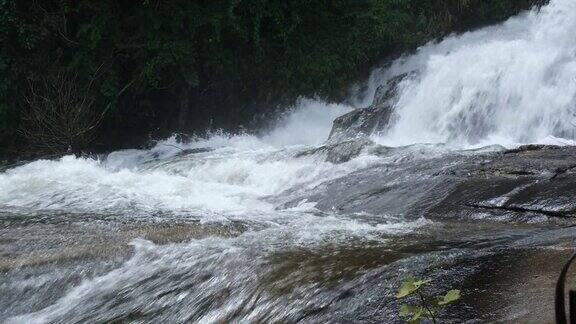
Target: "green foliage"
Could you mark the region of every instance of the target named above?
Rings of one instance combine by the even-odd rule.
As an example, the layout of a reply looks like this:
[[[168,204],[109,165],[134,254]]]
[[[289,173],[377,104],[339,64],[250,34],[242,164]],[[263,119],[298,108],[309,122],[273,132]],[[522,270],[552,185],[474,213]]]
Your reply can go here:
[[[442,36],[448,32],[502,19],[528,6],[536,0],[433,0],[335,0],[331,1],[305,0],[282,1],[266,0],[145,0],[141,1],[85,0],[0,0],[0,102],[10,116],[10,125],[0,122],[0,137],[8,128],[17,129],[24,89],[28,83],[64,71],[78,75],[83,83],[91,83],[91,97],[95,98],[94,110],[108,110],[107,118],[102,124],[104,135],[125,129],[129,120],[136,124],[133,128],[149,129],[171,124],[183,112],[177,109],[181,102],[189,102],[190,127],[203,127],[201,123],[194,124],[194,120],[215,120],[219,126],[227,127],[247,120],[258,111],[254,108],[247,109],[249,103],[263,103],[266,108],[278,103],[289,103],[299,95],[318,96],[332,100],[342,99],[350,83],[362,77],[377,60],[386,55],[413,48],[434,37]],[[154,124],[147,128],[143,120],[152,120]]]
[[[411,324],[420,323],[422,318],[428,318],[434,323],[436,323],[436,314],[443,307],[460,299],[460,291],[455,289],[449,291],[444,295],[434,297],[430,296],[423,292],[423,290],[432,280],[418,280],[413,278],[409,278],[402,282],[397,293],[396,298],[400,299],[405,298],[412,298],[412,304],[404,304],[400,306],[399,314],[401,317],[406,318],[406,322]]]
[[[460,297],[460,291],[455,289],[449,291],[443,296],[438,297],[437,302],[437,304],[442,306],[453,302],[459,299]]]
[[[399,289],[398,293],[395,297],[400,298],[405,297],[412,294],[431,281],[432,280],[417,280],[413,278],[409,278],[404,281]]]

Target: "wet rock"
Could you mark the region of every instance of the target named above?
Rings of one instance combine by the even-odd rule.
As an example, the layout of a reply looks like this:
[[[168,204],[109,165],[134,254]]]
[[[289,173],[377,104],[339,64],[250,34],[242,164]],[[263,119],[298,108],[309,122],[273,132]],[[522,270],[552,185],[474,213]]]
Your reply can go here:
[[[183,149],[175,155],[179,157],[194,154],[209,152],[213,150],[213,148],[207,147],[204,147],[200,148],[195,148],[187,149]]]
[[[336,142],[348,139],[365,137],[370,135],[375,132],[385,130],[389,123],[393,112],[394,99],[398,90],[398,85],[408,74],[402,74],[391,79],[385,84],[378,87],[376,91],[372,105],[366,108],[357,109],[338,118],[334,121],[332,129],[328,139],[331,142]]]
[[[533,144],[529,144],[527,145],[523,145],[517,148],[508,150],[505,151],[504,154],[510,154],[524,152],[533,151],[537,151],[545,149],[559,149],[562,147],[554,145]]]
[[[570,147],[542,146],[538,147],[531,146],[522,148],[496,156],[492,162],[485,165],[470,173],[467,178],[460,181],[448,196],[431,209],[431,213],[440,217],[451,216],[467,217],[471,214],[484,214],[487,219],[492,215],[501,215],[520,216],[524,219],[548,217],[565,218],[575,218],[576,212],[576,177],[571,171],[576,161],[576,148]]]
[[[377,130],[382,129],[388,125],[392,111],[390,106],[372,106],[362,109],[357,109],[338,118],[333,122],[333,126],[329,137],[329,141],[335,142],[353,138],[362,138],[370,135]]]
[[[295,157],[323,154],[326,156],[325,161],[337,164],[346,162],[356,157],[365,149],[370,146],[375,145],[373,142],[367,139],[360,139],[358,140],[352,140],[341,142],[334,144],[330,144],[322,146],[321,147],[306,151],[299,154]]]
[[[424,217],[431,218],[484,219],[535,222],[548,221],[571,224],[576,222],[576,154],[576,147],[542,146],[506,151],[469,154],[464,151],[441,154],[435,157],[406,159],[400,164],[394,154],[399,155],[400,148],[390,148],[381,152],[384,157],[388,154],[391,163],[384,162],[321,185],[306,199],[316,202],[316,208],[346,213],[355,212],[395,215],[411,218]]]
[[[461,265],[472,265],[477,269],[475,274],[469,277],[459,286],[461,290],[466,292],[460,302],[471,306],[469,308],[461,307],[455,307],[452,312],[462,312],[461,318],[471,317],[475,319],[475,323],[554,323],[554,290],[558,275],[564,263],[572,253],[570,239],[565,239],[563,243],[550,247],[512,249],[465,262]],[[569,283],[574,283],[575,275],[574,271],[569,271]],[[471,311],[477,314],[470,316]]]

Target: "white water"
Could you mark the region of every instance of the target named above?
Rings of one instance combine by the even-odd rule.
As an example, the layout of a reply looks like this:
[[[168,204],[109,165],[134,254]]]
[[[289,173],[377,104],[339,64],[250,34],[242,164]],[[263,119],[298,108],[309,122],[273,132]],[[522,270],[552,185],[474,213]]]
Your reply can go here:
[[[322,104],[316,101],[303,101],[289,114],[277,122],[271,131],[261,136],[214,134],[207,139],[199,139],[185,145],[170,139],[161,142],[149,150],[125,150],[112,153],[102,161],[68,156],[53,161],[41,160],[0,173],[0,209],[25,218],[66,213],[82,219],[86,215],[101,214],[120,215],[122,223],[137,220],[185,223],[192,219],[224,228],[235,226],[231,221],[246,224],[246,231],[233,238],[215,236],[162,246],[140,239],[133,240],[134,254],[118,268],[95,278],[87,278],[79,284],[72,286],[54,302],[41,310],[18,315],[7,319],[8,323],[32,323],[110,321],[120,315],[141,310],[154,315],[152,323],[164,318],[169,322],[189,322],[189,316],[203,315],[195,322],[218,323],[245,309],[245,303],[262,294],[256,308],[242,315],[245,322],[254,322],[272,312],[276,321],[299,315],[307,305],[296,292],[286,299],[262,291],[256,283],[264,281],[274,268],[268,259],[277,254],[304,251],[323,253],[324,248],[352,242],[360,246],[377,244],[385,245],[390,237],[415,231],[432,223],[424,219],[408,220],[383,213],[371,221],[358,214],[339,215],[314,209],[315,203],[302,200],[295,206],[283,208],[283,203],[293,199],[292,194],[313,189],[322,183],[379,162],[380,158],[363,154],[348,162],[337,165],[327,162],[323,154],[297,155],[321,144],[329,134],[333,118],[352,109],[346,106]],[[0,284],[0,288],[18,295],[26,295],[33,285],[45,289],[61,276],[51,272],[50,279],[36,278]],[[320,290],[304,286],[300,289],[312,299]],[[201,152],[183,154],[185,149],[209,149]],[[116,296],[123,296],[123,302],[116,303]],[[230,298],[220,297],[230,292]]]
[[[523,143],[537,143],[541,142],[553,144],[572,143],[554,137],[574,139],[576,130],[576,1],[572,0],[553,0],[539,11],[526,13],[511,19],[503,24],[447,38],[439,43],[431,43],[419,49],[416,54],[396,61],[389,70],[371,77],[375,81],[406,72],[416,71],[415,76],[401,83],[398,101],[395,107],[396,119],[391,130],[378,138],[381,143],[394,146],[426,142],[431,143],[444,142],[465,147],[492,144],[513,145]]]
[[[360,102],[372,96],[377,85],[396,75],[412,71],[412,76],[401,82],[392,125],[388,131],[373,137],[379,143],[396,147],[416,143],[445,143],[458,147],[475,147],[491,144],[511,146],[523,143],[541,143],[560,144],[571,143],[575,133],[576,71],[576,0],[554,0],[539,11],[533,11],[511,19],[503,24],[448,38],[439,43],[431,43],[419,49],[416,54],[398,59],[388,70],[375,72],[370,81],[368,94]],[[320,145],[329,134],[332,120],[353,108],[345,105],[330,105],[314,100],[301,100],[292,112],[275,123],[269,132],[259,136],[215,134],[207,139],[199,139],[187,145],[178,144],[172,139],[161,142],[151,150],[128,150],[111,153],[105,161],[66,157],[57,161],[37,161],[0,175],[0,206],[33,210],[68,210],[102,212],[118,210],[151,211],[193,211],[199,214],[224,213],[266,212],[278,207],[264,198],[297,188],[312,188],[320,183],[374,163],[374,157],[362,156],[342,165],[334,165],[317,156],[294,158],[300,151]],[[213,150],[182,158],[176,156],[181,149],[208,148]]]
[[[103,161],[67,156],[56,161],[40,160],[8,171],[0,176],[0,206],[24,210],[61,210],[97,213],[124,210],[138,213],[160,211],[185,212],[207,217],[232,213],[236,214],[270,212],[276,207],[262,199],[297,186],[313,186],[319,182],[349,172],[370,162],[370,158],[358,159],[352,162],[338,166],[323,161],[321,157],[292,158],[311,144],[319,144],[326,138],[330,130],[332,120],[350,109],[344,106],[324,104],[316,101],[308,100],[300,103],[292,113],[279,120],[276,127],[264,136],[215,134],[207,139],[199,139],[187,145],[176,143],[173,138],[160,142],[150,150],[127,150],[112,153]],[[176,156],[182,149],[207,148],[211,151],[180,157]]]
[[[203,322],[222,321],[249,300],[265,270],[266,258],[273,252],[308,249],[323,245],[349,244],[352,240],[386,242],[383,236],[408,233],[431,224],[424,219],[409,221],[382,213],[376,222],[359,217],[316,211],[314,201],[303,200],[295,207],[285,208],[283,204],[295,197],[298,192],[313,190],[323,183],[382,162],[382,158],[363,153],[345,164],[331,164],[321,154],[297,155],[321,145],[329,134],[332,120],[353,108],[345,105],[329,105],[313,100],[303,100],[266,133],[258,136],[217,134],[183,145],[170,138],[149,150],[126,150],[112,153],[100,161],[69,156],[53,161],[41,160],[0,173],[0,209],[29,217],[46,212],[67,212],[81,217],[85,214],[117,214],[125,218],[173,215],[209,222],[247,221],[265,224],[233,238],[212,238],[162,246],[139,240],[134,241],[135,255],[118,269],[73,287],[53,305],[37,312],[13,318],[14,322],[49,322],[69,318],[108,319],[117,312],[146,310],[161,313],[163,308],[170,306],[179,320],[203,307],[201,303],[229,288],[234,295],[205,315]],[[397,146],[419,143],[446,143],[460,148],[494,144],[511,146],[523,143],[544,142],[561,144],[574,138],[573,114],[576,83],[576,0],[554,0],[541,11],[525,14],[498,25],[426,45],[415,54],[398,60],[387,70],[373,74],[368,93],[373,93],[377,85],[396,75],[414,71],[414,77],[401,82],[391,130],[373,137],[380,143]],[[279,321],[287,314],[300,312],[297,295],[287,305],[270,296],[269,305],[261,304],[244,320],[258,320],[258,311],[267,312],[266,307],[277,307]],[[179,296],[177,288],[165,298],[154,299],[151,294],[178,282],[161,280],[182,275],[196,286]],[[105,303],[121,293],[131,302],[116,308]],[[180,156],[182,149],[210,149]],[[204,281],[205,272],[213,274],[213,279]],[[360,98],[359,103],[365,104],[370,96]]]

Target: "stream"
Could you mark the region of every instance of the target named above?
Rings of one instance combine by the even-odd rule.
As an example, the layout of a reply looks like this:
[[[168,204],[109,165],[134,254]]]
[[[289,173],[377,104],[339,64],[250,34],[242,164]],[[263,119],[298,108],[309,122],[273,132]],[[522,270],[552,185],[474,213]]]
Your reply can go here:
[[[507,22],[433,42],[374,71],[366,86],[358,89],[345,104],[333,104],[302,98],[291,111],[270,122],[265,131],[233,135],[219,132],[184,142],[169,137],[148,149],[129,149],[95,157],[66,156],[52,160],[38,160],[0,171],[0,322],[13,323],[390,323],[403,322],[397,313],[401,303],[394,297],[401,281],[409,276],[432,279],[431,294],[455,288],[462,290],[462,299],[438,315],[444,323],[522,322],[545,323],[553,320],[553,285],[559,270],[573,249],[576,183],[574,133],[576,91],[576,1],[552,0],[547,6],[515,16]],[[354,108],[371,106],[386,88],[394,87],[393,95],[386,99],[386,109],[391,109],[389,124],[354,136],[331,136],[332,122],[341,115],[358,113]],[[387,82],[400,76],[400,82]]]

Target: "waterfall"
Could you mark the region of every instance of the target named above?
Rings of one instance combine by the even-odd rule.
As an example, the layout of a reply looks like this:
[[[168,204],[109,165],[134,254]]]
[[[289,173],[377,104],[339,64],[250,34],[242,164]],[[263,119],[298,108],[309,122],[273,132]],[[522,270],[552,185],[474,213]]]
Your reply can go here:
[[[511,145],[525,143],[549,142],[553,144],[561,144],[567,141],[556,138],[574,139],[576,127],[576,32],[576,2],[572,0],[552,0],[549,5],[531,11],[510,19],[502,24],[459,35],[450,36],[439,42],[432,42],[422,47],[413,55],[400,58],[387,70],[371,78],[377,80],[408,72],[412,75],[399,84],[399,92],[394,106],[395,116],[391,127],[377,138],[381,143],[396,146],[417,143],[435,142],[450,143],[463,147],[491,144]]]
[[[522,14],[503,23],[430,43],[372,73],[367,89],[350,99],[354,106],[368,105],[379,85],[404,74],[391,103],[392,119],[388,127],[366,139],[326,142],[334,119],[353,110],[352,106],[305,99],[258,134],[217,133],[182,144],[171,137],[148,149],[120,150],[97,159],[71,156],[50,160],[39,160],[0,172],[0,322],[15,323],[192,323],[398,322],[398,304],[394,297],[400,279],[413,273],[432,278],[442,288],[463,286],[466,306],[448,322],[481,322],[475,312],[500,315],[479,306],[492,302],[506,306],[506,322],[526,313],[527,306],[511,312],[507,296],[520,296],[531,283],[542,285],[556,274],[524,272],[526,267],[512,268],[517,259],[529,263],[534,252],[550,255],[544,262],[550,262],[569,245],[552,240],[574,237],[574,226],[555,228],[548,218],[560,213],[562,225],[573,221],[574,162],[574,146],[501,154],[502,147],[530,143],[572,144],[576,137],[576,0],[553,0],[546,6]],[[546,290],[537,285],[529,302],[545,300]],[[508,227],[507,221],[528,223]],[[491,272],[503,262],[503,271]]]

